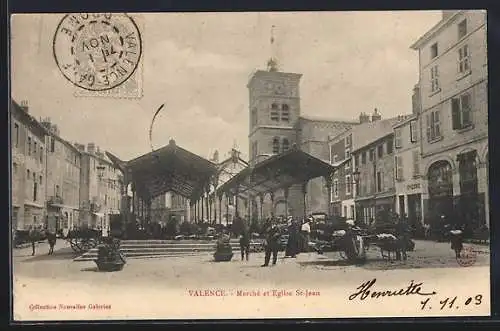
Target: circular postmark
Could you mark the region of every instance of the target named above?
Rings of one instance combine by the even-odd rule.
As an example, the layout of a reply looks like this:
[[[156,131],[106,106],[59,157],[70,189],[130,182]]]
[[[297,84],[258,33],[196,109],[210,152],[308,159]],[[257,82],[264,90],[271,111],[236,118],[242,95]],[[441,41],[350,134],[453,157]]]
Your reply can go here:
[[[477,253],[472,246],[465,246],[462,250],[457,258],[457,262],[460,266],[464,267],[468,267],[474,265],[477,260]]]
[[[134,20],[126,14],[120,13],[81,13],[65,15],[59,24],[54,35],[53,44],[53,54],[57,65],[65,78],[78,87],[91,91],[103,91],[112,89],[122,84],[130,78],[137,68],[142,54],[142,42],[140,32]]]

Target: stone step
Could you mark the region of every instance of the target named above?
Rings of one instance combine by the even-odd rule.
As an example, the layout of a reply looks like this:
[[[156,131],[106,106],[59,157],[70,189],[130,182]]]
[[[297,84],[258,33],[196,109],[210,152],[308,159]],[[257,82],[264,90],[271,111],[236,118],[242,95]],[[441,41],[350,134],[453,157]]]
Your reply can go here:
[[[121,241],[121,245],[132,244],[216,244],[217,240],[162,240],[149,239],[145,240],[123,240]],[[239,243],[239,239],[231,239],[230,242],[233,243]]]
[[[170,254],[162,253],[160,254],[147,254],[127,255],[126,258],[129,259],[140,259],[161,258],[175,257],[192,256],[198,256],[201,254],[199,253],[192,253],[174,254]],[[84,262],[93,261],[97,259],[97,255],[93,254],[89,255],[85,254],[85,255],[78,257],[73,260],[75,262]],[[205,255],[210,256],[211,254],[207,252],[206,252],[207,254]]]

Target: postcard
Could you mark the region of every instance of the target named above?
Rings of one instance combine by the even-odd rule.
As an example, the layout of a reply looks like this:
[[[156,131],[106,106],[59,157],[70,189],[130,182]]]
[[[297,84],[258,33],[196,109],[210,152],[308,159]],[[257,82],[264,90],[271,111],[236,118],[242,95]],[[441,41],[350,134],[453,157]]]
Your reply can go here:
[[[490,316],[490,237],[488,153],[488,99],[486,10],[446,10],[442,11],[136,13],[15,14],[11,16],[11,75],[10,132],[12,321],[242,319]]]

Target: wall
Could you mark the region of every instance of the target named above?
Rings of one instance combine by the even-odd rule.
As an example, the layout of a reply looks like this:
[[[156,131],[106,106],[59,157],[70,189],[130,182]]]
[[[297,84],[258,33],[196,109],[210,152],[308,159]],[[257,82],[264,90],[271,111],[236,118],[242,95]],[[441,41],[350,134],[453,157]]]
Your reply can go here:
[[[45,189],[46,183],[45,172],[46,166],[45,143],[45,131],[39,124],[39,123],[17,105],[13,104],[11,108],[12,156],[12,200],[14,217],[13,224],[14,228],[21,229],[28,229],[29,225],[33,224],[36,216],[36,224],[45,224]],[[36,201],[34,198],[34,182],[37,182],[37,188]],[[34,149],[36,142],[36,151]],[[28,145],[30,148],[28,152]]]

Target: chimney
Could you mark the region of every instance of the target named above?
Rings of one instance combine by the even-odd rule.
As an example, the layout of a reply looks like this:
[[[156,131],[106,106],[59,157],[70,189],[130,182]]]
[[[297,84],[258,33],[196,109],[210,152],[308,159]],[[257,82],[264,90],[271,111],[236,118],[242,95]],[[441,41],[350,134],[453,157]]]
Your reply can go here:
[[[95,144],[93,143],[88,143],[87,146],[87,152],[90,154],[95,154]]]
[[[381,120],[381,118],[382,118],[380,113],[378,112],[377,108],[375,108],[373,113],[371,117],[372,122],[379,121],[377,120]]]
[[[219,152],[216,150],[213,155],[212,161],[216,163],[220,162],[219,161]]]
[[[78,150],[82,152],[86,151],[85,150],[85,145],[77,143],[74,143],[74,145],[76,148]]]
[[[359,120],[360,124],[362,124],[370,122],[370,120],[369,115],[365,114],[367,113],[361,112],[359,116]]]
[[[29,105],[27,100],[22,100],[20,104],[20,108],[26,112],[27,113],[29,113]]]
[[[414,115],[418,115],[420,113],[421,109],[420,89],[419,85],[415,85],[412,96],[412,112]]]

